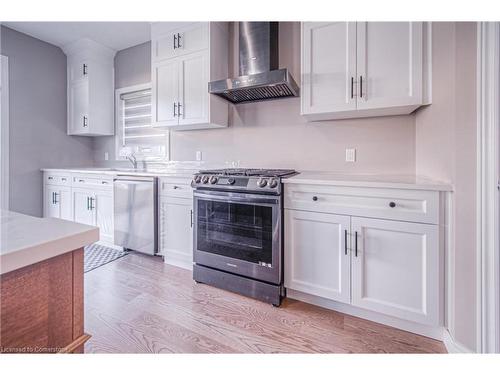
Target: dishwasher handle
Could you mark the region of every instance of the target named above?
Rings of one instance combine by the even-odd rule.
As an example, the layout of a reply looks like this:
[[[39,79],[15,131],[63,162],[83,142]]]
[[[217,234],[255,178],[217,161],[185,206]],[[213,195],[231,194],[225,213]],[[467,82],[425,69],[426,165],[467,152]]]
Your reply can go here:
[[[155,177],[131,176],[116,176],[113,181],[116,182],[142,182],[154,182],[156,178]]]

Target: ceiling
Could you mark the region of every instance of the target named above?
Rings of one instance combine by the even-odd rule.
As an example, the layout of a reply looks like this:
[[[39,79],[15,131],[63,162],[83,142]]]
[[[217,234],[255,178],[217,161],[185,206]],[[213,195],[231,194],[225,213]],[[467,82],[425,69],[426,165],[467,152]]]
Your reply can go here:
[[[61,47],[64,45],[82,38],[88,38],[92,40],[117,51],[143,43],[150,40],[150,22],[2,22],[3,25],[41,40]]]

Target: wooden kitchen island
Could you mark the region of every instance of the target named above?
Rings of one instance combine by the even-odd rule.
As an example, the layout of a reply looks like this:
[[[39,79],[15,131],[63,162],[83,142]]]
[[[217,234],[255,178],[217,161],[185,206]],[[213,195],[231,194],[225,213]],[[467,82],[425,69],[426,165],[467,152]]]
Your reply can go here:
[[[0,211],[0,353],[82,353],[84,344],[91,335],[84,332],[83,271],[83,247],[98,240],[99,232],[97,228],[63,220],[50,218],[36,218],[7,211]]]

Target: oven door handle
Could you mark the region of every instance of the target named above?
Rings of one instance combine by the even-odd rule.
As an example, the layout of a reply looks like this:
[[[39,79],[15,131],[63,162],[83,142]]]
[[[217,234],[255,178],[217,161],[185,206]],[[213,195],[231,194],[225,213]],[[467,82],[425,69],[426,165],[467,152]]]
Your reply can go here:
[[[239,193],[219,194],[203,193],[196,191],[193,194],[194,198],[200,198],[210,200],[215,200],[230,203],[241,203],[256,204],[279,205],[280,201],[279,197],[275,197],[271,198],[255,194],[243,194]]]

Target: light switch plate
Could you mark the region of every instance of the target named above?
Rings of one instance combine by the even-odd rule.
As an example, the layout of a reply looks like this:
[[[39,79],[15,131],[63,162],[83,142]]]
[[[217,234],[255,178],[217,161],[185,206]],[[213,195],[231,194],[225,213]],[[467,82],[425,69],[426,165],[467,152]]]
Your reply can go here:
[[[196,151],[196,161],[202,161],[202,152],[200,151]]]
[[[356,149],[346,149],[345,160],[347,162],[356,162]]]
[[[105,161],[109,160],[109,153],[108,152],[104,152],[104,159]]]

